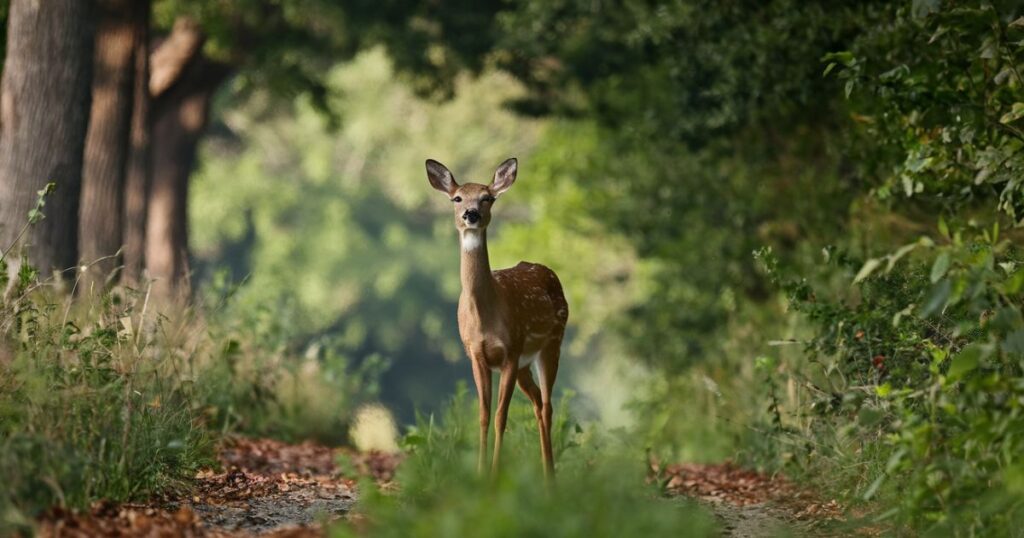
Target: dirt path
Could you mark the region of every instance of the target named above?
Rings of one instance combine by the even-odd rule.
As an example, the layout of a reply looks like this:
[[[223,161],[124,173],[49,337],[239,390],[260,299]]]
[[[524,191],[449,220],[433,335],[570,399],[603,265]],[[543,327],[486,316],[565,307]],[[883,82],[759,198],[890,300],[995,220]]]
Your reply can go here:
[[[790,536],[797,534],[785,517],[767,503],[742,506],[737,506],[725,503],[714,504],[708,503],[703,503],[715,516],[722,523],[723,537],[736,538],[755,538],[785,536]]]
[[[54,510],[42,519],[40,536],[82,537],[91,536],[156,536],[221,537],[264,536],[299,538],[323,536],[323,524],[346,516],[356,503],[355,478],[360,475],[373,477],[379,484],[389,484],[401,458],[380,453],[360,454],[309,443],[292,445],[273,440],[229,439],[220,451],[220,470],[205,470],[196,477],[195,488],[186,496],[168,496],[137,504],[98,503],[84,514]],[[842,514],[835,501],[823,502],[779,476],[759,473],[730,464],[676,464],[664,466],[651,460],[649,480],[658,482],[667,495],[694,498],[710,510],[722,523],[723,537],[754,538],[781,536],[841,536],[828,530],[828,522],[838,520]],[[354,464],[344,472],[337,465],[342,459]]]
[[[663,466],[655,460],[650,460],[651,480],[658,480],[668,495],[692,497],[709,509],[722,523],[724,537],[759,538],[781,536],[800,536],[819,537],[835,535],[831,527],[842,519],[842,511],[835,501],[823,501],[811,492],[798,487],[781,476],[762,473],[742,468],[728,462],[720,464],[675,464]]]
[[[197,476],[196,486],[189,496],[171,496],[140,504],[123,504],[97,503],[86,514],[56,510],[43,519],[40,536],[82,537],[89,536],[167,536],[210,537],[273,536],[304,537],[321,536],[322,524],[346,515],[355,503],[355,476],[344,476],[336,464],[343,451],[309,443],[292,445],[272,440],[233,439],[226,443],[220,454],[221,471],[205,470]],[[354,463],[356,474],[370,475],[381,483],[388,483],[393,477],[399,458],[380,453],[360,454],[344,453]]]

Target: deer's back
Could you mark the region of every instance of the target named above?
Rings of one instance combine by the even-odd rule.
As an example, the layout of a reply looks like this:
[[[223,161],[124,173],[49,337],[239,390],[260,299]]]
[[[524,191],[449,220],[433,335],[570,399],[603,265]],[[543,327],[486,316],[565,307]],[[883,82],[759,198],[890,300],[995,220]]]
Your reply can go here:
[[[523,352],[531,352],[555,336],[560,342],[568,317],[568,305],[560,282],[555,272],[543,265],[526,262],[520,262],[517,266],[492,272],[501,291],[511,315],[515,319],[519,334],[512,335],[515,339],[523,341]]]

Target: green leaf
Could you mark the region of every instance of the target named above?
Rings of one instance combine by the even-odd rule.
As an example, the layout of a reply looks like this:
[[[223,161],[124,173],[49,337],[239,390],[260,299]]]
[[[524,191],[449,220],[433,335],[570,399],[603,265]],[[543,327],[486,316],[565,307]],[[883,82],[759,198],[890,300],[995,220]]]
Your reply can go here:
[[[844,94],[847,99],[849,99],[852,93],[855,86],[855,79],[851,78],[845,83],[844,89]]]
[[[1024,270],[1018,270],[1008,277],[1001,287],[1004,293],[1009,294],[1017,294],[1024,286]]]
[[[946,26],[939,26],[930,38],[927,44],[931,44],[938,40],[941,36],[948,32],[950,28]]]
[[[1003,341],[1001,347],[1003,351],[1016,357],[1024,356],[1024,329],[1017,329],[1006,336]]]
[[[949,379],[954,380],[958,379],[972,370],[976,369],[983,354],[982,348],[976,344],[971,344],[960,351],[952,360],[947,375]]]
[[[1024,116],[1024,103],[1020,102],[1015,102],[1012,106],[1010,111],[1001,116],[1000,123],[1006,124],[1017,120]]]
[[[880,473],[876,479],[872,483],[862,496],[865,501],[871,500],[877,491],[880,487],[885,481],[887,477],[886,473]]]
[[[952,292],[952,282],[948,279],[943,279],[933,288],[928,298],[921,309],[920,316],[927,317],[940,310],[945,306]]]
[[[936,259],[931,269],[930,279],[933,284],[937,282],[944,277],[950,266],[950,257],[948,251],[942,251]]]
[[[907,451],[906,448],[901,448],[891,455],[886,464],[884,473],[891,473],[895,471],[898,467],[901,462]]]
[[[822,57],[822,61],[836,62],[848,67],[854,63],[855,58],[852,52],[848,51],[840,51],[836,52],[828,53]]]
[[[18,285],[24,289],[36,281],[38,274],[37,270],[31,265],[27,259],[23,258],[18,273]]]
[[[882,263],[882,259],[878,258],[873,258],[868,260],[867,260],[855,277],[853,283],[856,284],[869,277]]]
[[[923,243],[916,242],[903,246],[894,253],[888,256],[888,263],[886,268],[886,272],[890,272],[895,264],[904,256],[915,249]]]

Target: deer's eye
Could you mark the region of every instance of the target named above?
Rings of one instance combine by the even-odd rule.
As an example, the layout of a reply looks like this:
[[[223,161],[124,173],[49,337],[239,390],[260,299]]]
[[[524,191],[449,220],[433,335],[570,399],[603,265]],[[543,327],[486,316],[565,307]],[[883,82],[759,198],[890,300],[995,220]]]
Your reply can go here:
[[[462,198],[459,196],[454,197],[452,200],[452,201],[456,203],[462,202]]]
[[[490,196],[486,196],[481,199],[481,202],[490,203],[494,202],[495,200],[495,198]]]

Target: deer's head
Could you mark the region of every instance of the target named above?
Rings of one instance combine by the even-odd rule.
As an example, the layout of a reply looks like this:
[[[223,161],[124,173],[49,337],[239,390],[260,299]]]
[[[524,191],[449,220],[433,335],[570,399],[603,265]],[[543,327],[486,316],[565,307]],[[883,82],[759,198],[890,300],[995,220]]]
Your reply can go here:
[[[456,228],[461,232],[468,230],[485,230],[491,220],[491,209],[497,198],[511,187],[517,176],[517,159],[509,158],[498,167],[490,184],[467,183],[459,186],[452,173],[440,162],[430,159],[426,160],[426,168],[429,181],[433,188],[446,194],[453,203]]]

